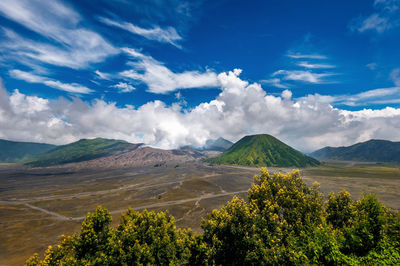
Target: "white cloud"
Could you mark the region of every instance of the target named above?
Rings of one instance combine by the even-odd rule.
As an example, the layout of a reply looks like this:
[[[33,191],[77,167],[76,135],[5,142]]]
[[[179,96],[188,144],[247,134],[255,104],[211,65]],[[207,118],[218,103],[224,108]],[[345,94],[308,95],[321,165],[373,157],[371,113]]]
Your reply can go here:
[[[365,17],[360,17],[354,20],[350,24],[350,29],[362,33],[368,31],[374,31],[379,34],[383,33],[391,29],[399,26],[400,24],[399,18],[400,18],[399,8],[400,2],[399,0],[375,0],[374,5],[373,5],[377,12]]]
[[[97,78],[105,80],[110,80],[112,79],[112,75],[107,73],[99,72],[101,71],[97,70],[95,72]]]
[[[384,88],[369,90],[356,94],[351,95],[347,95],[329,96],[326,101],[332,104],[338,104],[350,106],[358,106],[374,104],[385,104],[396,103],[400,101],[400,97],[398,96],[400,92],[400,87],[394,87],[390,88]]]
[[[217,78],[217,74],[211,71],[202,72],[196,71],[187,71],[180,73],[174,73],[160,62],[149,56],[143,54],[131,48],[123,48],[123,51],[132,57],[136,61],[132,61],[128,64],[134,68],[119,73],[120,76],[126,78],[143,82],[148,86],[148,91],[154,93],[165,94],[178,89],[205,88],[215,87],[219,86],[219,82]]]
[[[280,79],[284,80],[299,81],[318,84],[324,83],[328,83],[329,82],[323,78],[325,78],[333,75],[335,74],[329,73],[314,73],[310,71],[296,70],[278,70],[271,75],[274,77],[280,77]]]
[[[398,0],[375,0],[374,5],[374,7],[382,8],[385,11],[390,12],[394,12],[398,10],[399,9],[400,1]]]
[[[289,57],[295,59],[327,59],[327,57],[323,55],[317,54],[309,54],[293,53],[290,52],[286,55]]]
[[[391,78],[396,85],[396,86],[400,87],[400,68],[397,68],[392,71],[390,77],[391,75]]]
[[[47,78],[47,77],[40,76],[32,73],[19,70],[10,70],[9,72],[12,77],[18,79],[23,80],[30,83],[39,83],[56,89],[73,93],[77,93],[86,94],[93,92],[92,90],[86,87],[76,83],[63,83],[59,81]]]
[[[327,64],[323,64],[311,63],[303,61],[304,62],[300,62],[296,65],[306,68],[311,69],[318,69],[331,68],[335,68],[335,66],[333,65]]]
[[[159,42],[172,44],[174,46],[178,48],[182,47],[176,42],[182,40],[182,37],[177,33],[176,29],[172,27],[168,27],[163,29],[158,26],[148,29],[142,28],[138,26],[128,22],[118,22],[107,18],[101,17],[100,21],[108,25],[120,28],[141,36],[145,38],[150,40],[154,40]]]
[[[119,92],[124,93],[126,93],[131,92],[135,90],[135,89],[136,88],[131,85],[127,83],[121,82],[119,82],[119,83],[112,86],[112,87],[120,89],[119,90]]]
[[[263,84],[269,84],[273,86],[278,88],[282,88],[284,89],[289,88],[289,86],[285,84],[283,84],[281,79],[279,78],[274,78],[270,79],[266,79],[262,80],[259,81]]]
[[[284,90],[281,94],[281,96],[283,99],[290,100],[292,96],[292,92],[289,90]]]
[[[7,56],[24,63],[28,60],[36,60],[42,62],[59,66],[64,66],[76,69],[83,68],[89,64],[103,61],[108,56],[118,53],[120,51],[115,48],[100,35],[92,31],[79,26],[81,18],[76,12],[67,6],[56,0],[31,1],[23,0],[4,0],[0,2],[0,14],[53,41],[51,44],[37,41],[38,38],[32,39],[23,38],[9,29],[3,29],[5,38],[2,42],[2,50],[7,52]]]
[[[374,30],[378,33],[382,33],[387,30],[391,28],[392,28],[393,25],[389,22],[389,18],[388,17],[384,17],[379,14],[375,13],[366,18],[358,25],[357,30],[360,32],[364,32],[368,30]]]
[[[378,67],[378,64],[374,62],[367,64],[366,67],[373,71],[374,70]]]
[[[328,57],[324,55],[315,53],[305,53],[297,52],[290,50],[284,55],[292,59],[291,61],[292,67],[295,69],[289,70],[282,69],[276,71],[270,75],[270,79],[261,80],[260,82],[265,84],[269,84],[275,87],[280,88],[286,89],[291,87],[295,87],[296,83],[300,82],[316,84],[320,84],[335,83],[336,81],[327,78],[338,74],[331,72],[326,72],[326,69],[336,68],[336,66],[325,62]],[[299,66],[303,68],[299,71]]]
[[[214,139],[220,136],[236,141],[244,135],[260,133],[267,133],[275,136],[298,149],[305,151],[310,151],[327,145],[332,146],[348,145],[373,138],[389,139],[399,141],[400,119],[400,109],[387,107],[379,110],[348,111],[333,107],[330,103],[336,99],[331,96],[311,95],[293,100],[290,90],[284,91],[280,97],[267,94],[259,84],[248,82],[239,78],[241,70],[236,70],[219,74],[218,79],[221,85],[221,92],[214,100],[202,103],[191,109],[183,109],[180,104],[167,105],[160,101],[149,102],[137,108],[131,107],[120,108],[114,103],[108,103],[99,99],[89,103],[84,102],[79,99],[70,100],[62,99],[50,101],[39,97],[27,96],[15,90],[10,96],[1,86],[0,91],[0,138],[47,142],[60,144],[74,141],[80,138],[99,137],[122,139],[133,142],[143,142],[160,148],[174,148],[186,145],[202,146],[207,139]],[[373,94],[386,95],[385,91],[372,90],[358,97],[372,97]]]

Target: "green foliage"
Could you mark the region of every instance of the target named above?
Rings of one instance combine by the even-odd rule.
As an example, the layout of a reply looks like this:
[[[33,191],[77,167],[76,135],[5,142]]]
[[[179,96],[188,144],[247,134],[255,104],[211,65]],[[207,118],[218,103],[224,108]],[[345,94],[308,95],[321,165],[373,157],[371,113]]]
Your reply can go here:
[[[155,265],[182,264],[187,261],[190,254],[187,243],[190,239],[190,235],[187,235],[185,231],[177,230],[174,222],[174,218],[165,212],[156,213],[145,210],[142,212],[137,212],[130,209],[122,216],[120,225],[116,229],[114,236],[114,249],[113,256],[117,259],[117,264],[140,265],[146,265],[150,264]]]
[[[229,202],[219,210],[213,210],[211,214],[208,215],[207,220],[203,221],[202,227],[204,231],[204,241],[210,246],[210,261],[212,264],[223,265],[242,265],[256,263],[258,259],[256,252],[258,243],[254,237],[255,226],[253,218],[245,201],[235,197]]]
[[[386,219],[384,207],[378,200],[376,196],[371,194],[372,195],[365,195],[357,202],[353,203],[351,217],[349,220],[349,226],[344,228],[344,234],[346,239],[344,244],[345,246],[344,251],[347,253],[353,253],[359,255],[365,255],[372,250],[377,247],[384,235],[384,231],[383,230],[386,223]]]
[[[326,147],[309,154],[315,158],[322,159],[355,161],[378,162],[385,162],[400,163],[400,142],[393,142],[385,140],[371,140],[364,142],[355,144],[351,146],[345,147]]]
[[[110,213],[106,210],[98,206],[95,213],[89,213],[84,221],[82,222],[80,235],[76,239],[75,250],[77,259],[83,259],[89,261],[96,257],[102,253],[109,253],[111,246],[111,232],[110,227],[111,221],[111,217]]]
[[[399,255],[399,233],[400,219],[398,213],[392,212],[382,205],[374,195],[365,195],[357,202],[352,201],[349,193],[345,191],[335,194],[331,193],[327,202],[325,202],[317,184],[312,187],[307,187],[297,171],[286,174],[276,173],[272,176],[263,168],[261,175],[255,177],[255,181],[248,193],[248,203],[235,198],[219,210],[214,210],[203,223],[204,239],[211,251],[209,262],[218,264],[241,265],[245,264],[286,265],[339,265],[346,265],[375,264],[382,261],[392,265],[400,264]]]
[[[236,197],[217,210],[213,210],[202,222],[203,234],[193,234],[190,229],[177,229],[173,217],[166,212],[134,211],[130,209],[122,215],[120,223],[115,229],[110,227],[111,217],[108,211],[100,207],[83,221],[80,233],[69,237],[62,237],[60,245],[47,248],[43,261],[36,254],[27,261],[25,265],[363,265],[400,265],[400,215],[381,204],[375,195],[364,195],[357,201],[353,201],[348,192],[331,193],[325,202],[317,183],[309,188],[302,179],[298,170],[286,174],[276,173],[271,175],[263,168],[261,174],[256,176],[253,184],[248,193],[248,201]]]
[[[248,193],[248,202],[235,198],[219,210],[214,210],[203,223],[205,241],[209,244],[212,251],[210,261],[217,264],[237,265],[250,264],[258,265],[261,261],[265,264],[298,264],[311,262],[307,256],[307,250],[311,247],[304,247],[304,242],[312,246],[314,239],[309,239],[312,234],[321,235],[328,238],[325,242],[329,246],[331,237],[325,228],[319,228],[323,215],[323,198],[317,186],[309,189],[301,179],[298,171],[284,175],[279,173],[272,176],[263,168],[261,175],[254,178],[255,182]],[[316,244],[314,246],[319,248],[324,246]],[[316,228],[320,231],[314,233]],[[321,261],[317,257],[316,262]]]
[[[347,191],[343,190],[336,195],[331,192],[329,196],[326,209],[327,215],[326,219],[328,223],[329,223],[335,228],[343,228],[347,224],[350,219],[352,215],[351,206],[352,200],[350,195]]]
[[[88,160],[93,159],[100,157],[105,156],[114,152],[137,148],[140,145],[136,144],[132,144],[124,141],[118,140],[107,139],[99,138],[94,139],[82,139],[76,142],[58,147],[48,152],[35,157],[27,162],[26,163],[27,165],[37,167],[44,166],[48,166]]]
[[[24,142],[18,142],[3,140],[0,139],[0,162],[15,163],[33,156],[45,153],[57,147],[58,146],[47,144],[38,143]]]
[[[221,155],[219,157],[208,159],[208,162],[219,164],[232,164],[250,166],[262,166],[285,167],[299,167],[314,166],[320,163],[316,160],[307,156],[285,144],[272,136],[265,134],[260,135],[246,136],[237,142]]]
[[[46,251],[44,259],[41,261],[36,254],[27,261],[25,265],[156,265],[183,264],[186,262],[200,262],[205,261],[205,246],[199,236],[194,234],[189,230],[176,229],[173,217],[166,212],[157,213],[145,211],[141,212],[137,212],[130,209],[122,215],[120,224],[114,229],[110,227],[111,221],[111,214],[107,211],[99,206],[94,213],[89,213],[86,218],[82,223],[80,234],[67,237],[63,236],[60,244],[54,247],[50,246]]]

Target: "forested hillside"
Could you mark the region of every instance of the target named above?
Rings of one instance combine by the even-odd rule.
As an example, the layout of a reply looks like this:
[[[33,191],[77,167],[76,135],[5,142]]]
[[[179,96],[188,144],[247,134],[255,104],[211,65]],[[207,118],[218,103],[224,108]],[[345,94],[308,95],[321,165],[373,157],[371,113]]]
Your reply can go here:
[[[38,143],[28,142],[20,142],[4,140],[0,139],[0,162],[4,162],[13,163],[29,157],[41,154],[49,151],[57,147],[57,146],[49,144]]]
[[[93,139],[82,139],[76,142],[65,145],[60,146],[48,152],[35,157],[32,159],[26,162],[27,165],[36,167],[41,166],[47,166],[56,165],[74,162],[78,162],[92,159],[108,155],[114,152],[118,152],[135,149],[141,145],[139,144],[132,144],[125,141],[109,139],[99,138]]]
[[[356,161],[379,162],[383,162],[400,163],[400,142],[395,142],[384,140],[371,140],[364,142],[355,144],[351,146],[345,147],[326,147],[316,151],[310,154],[312,156],[319,159],[324,160],[335,160]]]
[[[244,137],[230,147],[229,149],[219,156],[208,160],[209,162],[219,164],[229,164],[251,166],[285,167],[299,167],[314,166],[320,164],[317,160],[305,155],[289,146],[272,136],[267,134],[262,134],[258,135],[253,135]]]

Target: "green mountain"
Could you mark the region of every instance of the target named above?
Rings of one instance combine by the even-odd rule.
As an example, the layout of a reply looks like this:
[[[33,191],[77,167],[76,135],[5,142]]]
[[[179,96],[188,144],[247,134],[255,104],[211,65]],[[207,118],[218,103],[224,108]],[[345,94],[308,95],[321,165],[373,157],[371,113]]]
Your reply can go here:
[[[229,148],[229,149],[219,156],[215,158],[208,159],[209,162],[219,164],[232,164],[250,166],[286,167],[299,167],[314,166],[320,163],[316,160],[307,156],[285,144],[274,137],[266,134],[261,134],[259,135],[245,136]]]
[[[233,144],[233,143],[221,137],[220,138],[213,140],[207,140],[205,146],[204,145],[204,150],[223,151],[225,151],[230,148]]]
[[[384,140],[371,140],[364,142],[355,144],[351,146],[345,147],[326,147],[316,151],[310,154],[312,156],[319,159],[324,160],[334,160],[357,161],[382,162],[387,162],[400,163],[400,142],[395,142]]]
[[[0,140],[0,162],[14,163],[32,156],[38,155],[50,151],[58,146],[47,144],[28,142],[20,142],[4,140]]]
[[[97,138],[95,139],[82,139],[76,142],[69,144],[60,146],[48,152],[35,157],[31,160],[27,161],[25,164],[36,167],[43,166],[48,166],[76,162],[84,161],[101,157],[117,152],[120,152],[137,149],[141,144],[132,144],[125,141],[119,140]]]

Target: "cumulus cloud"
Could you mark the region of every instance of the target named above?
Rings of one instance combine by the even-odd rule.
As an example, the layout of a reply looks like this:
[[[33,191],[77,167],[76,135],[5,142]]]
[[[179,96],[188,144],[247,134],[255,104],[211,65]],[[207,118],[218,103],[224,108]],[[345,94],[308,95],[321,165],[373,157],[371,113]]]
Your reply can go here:
[[[30,1],[24,0],[5,0],[0,2],[0,15],[18,23],[52,41],[49,42],[40,42],[35,39],[27,39],[8,29],[3,29],[4,40],[1,43],[1,49],[7,52],[7,60],[10,56],[21,63],[25,63],[33,60],[59,66],[64,66],[76,69],[83,68],[89,64],[102,61],[109,56],[120,52],[101,36],[95,32],[80,26],[81,17],[74,10],[57,0]]]
[[[89,104],[78,99],[68,100],[64,99],[50,100],[22,94],[16,90],[9,95],[1,86],[0,91],[0,138],[47,142],[60,144],[77,140],[81,138],[100,137],[122,139],[132,142],[142,142],[161,148],[174,148],[186,145],[202,146],[207,139],[214,139],[221,136],[234,141],[248,134],[269,133],[288,143],[296,148],[306,152],[329,145],[333,146],[348,145],[373,138],[400,140],[397,133],[400,129],[400,109],[387,107],[380,110],[367,109],[359,111],[348,111],[333,107],[331,103],[336,98],[317,94],[295,99],[289,90],[285,90],[281,96],[270,95],[257,83],[250,83],[240,78],[241,69],[222,73],[217,76],[222,91],[216,98],[190,109],[184,109],[179,102],[168,106],[160,101],[153,101],[136,108],[131,106],[117,107],[116,104],[97,99]],[[385,91],[366,92],[363,97],[369,97],[375,93],[383,95]]]
[[[11,70],[9,72],[12,77],[18,79],[23,80],[30,83],[39,83],[56,89],[73,93],[78,93],[87,94],[93,92],[92,90],[86,87],[76,83],[63,83],[57,80],[52,79],[34,74],[32,73],[19,70]]]
[[[283,99],[290,100],[292,96],[292,92],[289,90],[284,90],[281,94],[281,96]]]
[[[123,51],[136,61],[132,61],[128,64],[133,68],[119,73],[121,77],[143,82],[148,86],[148,91],[153,93],[164,94],[180,89],[201,88],[207,88],[220,86],[217,76],[217,74],[211,71],[202,72],[196,71],[187,71],[180,73],[174,73],[160,62],[151,57],[152,56],[145,55],[136,50],[129,48],[123,48]]]
[[[128,22],[120,22],[112,20],[107,18],[101,17],[100,21],[108,25],[120,28],[130,32],[141,36],[147,39],[156,41],[164,43],[168,43],[178,48],[182,47],[176,42],[181,40],[182,38],[177,32],[175,28],[171,27],[166,27],[168,28],[163,29],[158,26],[154,26],[153,28],[147,29],[138,26]]]

